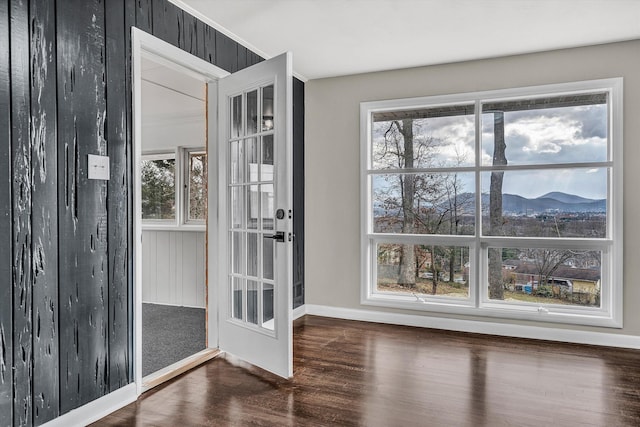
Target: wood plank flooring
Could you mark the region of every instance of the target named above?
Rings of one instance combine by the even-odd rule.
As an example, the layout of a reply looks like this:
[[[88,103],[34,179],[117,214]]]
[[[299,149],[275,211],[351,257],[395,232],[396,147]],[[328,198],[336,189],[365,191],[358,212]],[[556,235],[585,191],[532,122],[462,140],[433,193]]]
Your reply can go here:
[[[640,351],[545,342],[305,316],[294,323],[294,378],[290,381],[281,380],[254,368],[248,369],[224,359],[215,359],[141,396],[139,400],[97,422],[98,426],[414,426],[640,426]]]

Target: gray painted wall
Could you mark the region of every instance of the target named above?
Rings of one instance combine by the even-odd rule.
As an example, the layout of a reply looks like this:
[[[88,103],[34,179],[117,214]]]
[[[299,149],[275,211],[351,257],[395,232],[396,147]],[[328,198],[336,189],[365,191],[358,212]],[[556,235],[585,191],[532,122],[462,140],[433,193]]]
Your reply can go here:
[[[365,310],[387,311],[427,316],[452,317],[457,316],[365,306],[360,304],[360,154],[359,103],[367,101],[449,94],[616,77],[624,77],[624,177],[626,188],[624,199],[624,262],[624,329],[595,328],[505,320],[509,322],[550,327],[640,335],[640,316],[636,315],[640,302],[640,288],[636,283],[640,273],[640,264],[634,260],[640,251],[640,199],[634,185],[640,180],[640,170],[635,163],[640,157],[640,122],[637,118],[640,113],[640,40],[621,43],[410,69],[315,80],[306,83],[306,195],[305,199],[306,217],[306,303]],[[482,321],[487,319],[468,316],[457,317]]]

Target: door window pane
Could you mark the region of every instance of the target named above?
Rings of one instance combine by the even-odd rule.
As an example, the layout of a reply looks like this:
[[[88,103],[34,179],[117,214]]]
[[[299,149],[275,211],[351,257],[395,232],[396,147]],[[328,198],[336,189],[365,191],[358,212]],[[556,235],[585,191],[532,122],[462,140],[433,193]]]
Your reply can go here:
[[[259,213],[259,198],[260,198],[258,185],[252,185],[247,187],[249,191],[247,195],[247,223],[246,227],[249,229],[258,229]]]
[[[232,255],[231,259],[232,269],[232,273],[237,274],[244,274],[244,261],[245,257],[244,252],[244,233],[240,232],[231,232],[232,240]]]
[[[231,103],[231,138],[239,138],[242,134],[242,97],[243,96],[239,95],[232,98]]]
[[[274,193],[273,184],[264,184],[260,186],[261,203],[262,217],[262,226],[264,230],[274,230]]]
[[[273,181],[273,172],[274,152],[273,135],[267,135],[262,137],[262,150],[261,175],[260,180],[264,182],[265,181]]]
[[[258,147],[256,138],[247,138],[245,141],[245,151],[244,151],[246,159],[247,182],[258,182]]]
[[[242,186],[235,186],[230,188],[231,194],[231,214],[230,223],[232,228],[242,228],[243,224],[244,212],[244,191],[246,187]]]
[[[274,330],[275,326],[274,321],[274,286],[271,284],[266,284],[266,282],[263,286],[263,321],[262,326],[267,329]]]
[[[275,243],[273,239],[266,237],[263,240],[263,278],[267,280],[274,280],[274,247]]]
[[[243,319],[243,287],[244,279],[233,277],[231,278],[232,286],[232,314],[233,318],[241,320]]]
[[[175,219],[175,204],[176,200],[175,177],[175,159],[169,157],[168,159],[146,160],[142,160],[141,175],[142,187],[141,191],[142,205],[142,220],[171,220]]]
[[[268,131],[274,129],[274,91],[273,84],[262,88],[262,131]]]
[[[247,116],[247,135],[255,134],[258,130],[258,107],[257,90],[255,90],[247,93]]]
[[[232,184],[240,183],[244,183],[244,149],[242,141],[232,141],[230,144],[230,163],[229,167],[230,173],[230,180]]]
[[[258,256],[259,258],[258,249],[258,235],[255,233],[247,233],[247,276],[258,277]]]
[[[259,282],[251,280],[247,280],[247,317],[246,322],[254,324],[258,324],[258,292]]]

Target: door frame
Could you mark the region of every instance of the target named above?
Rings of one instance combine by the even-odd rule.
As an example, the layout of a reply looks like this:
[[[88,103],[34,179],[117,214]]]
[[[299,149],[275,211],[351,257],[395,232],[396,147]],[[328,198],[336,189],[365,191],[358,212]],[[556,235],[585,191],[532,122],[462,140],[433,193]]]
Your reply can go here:
[[[141,63],[143,57],[148,57],[167,66],[175,68],[209,85],[207,98],[208,110],[206,120],[207,124],[208,186],[208,207],[206,235],[207,244],[205,265],[207,269],[205,288],[207,289],[207,349],[218,349],[218,321],[216,275],[218,260],[218,184],[218,155],[217,130],[213,128],[217,121],[217,101],[209,98],[217,93],[217,80],[226,76],[230,73],[137,28],[132,27],[132,70],[133,166],[133,260],[133,325],[134,333],[133,342],[134,378],[137,396],[143,392],[142,369],[142,224],[141,216],[142,212],[141,191],[141,171],[140,164],[142,152],[142,72]]]

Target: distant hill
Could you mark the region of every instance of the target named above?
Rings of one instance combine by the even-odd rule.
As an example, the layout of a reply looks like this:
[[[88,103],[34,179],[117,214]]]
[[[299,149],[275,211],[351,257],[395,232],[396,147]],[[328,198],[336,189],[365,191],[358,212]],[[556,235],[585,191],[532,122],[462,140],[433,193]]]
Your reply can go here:
[[[606,213],[606,199],[587,199],[579,196],[558,192],[551,192],[537,198],[528,199],[518,195],[508,194],[503,194],[503,212],[506,214],[537,214],[551,212],[580,213],[590,212],[597,213]]]
[[[606,199],[590,199],[570,194],[559,192],[551,192],[542,196],[530,199],[514,194],[503,194],[502,201],[504,215],[533,215],[558,212],[565,213],[606,213]],[[374,216],[397,216],[401,215],[401,209],[386,210],[379,204],[374,204]],[[473,215],[473,205],[469,206],[468,201],[474,199],[470,192],[457,195],[460,201],[460,205],[465,205],[467,213]],[[489,193],[482,194],[482,203],[487,210],[489,202]],[[444,210],[448,209],[449,203],[443,203],[439,206]]]
[[[561,192],[550,192],[537,198],[544,198],[548,198],[556,200],[565,203],[588,203],[593,202],[598,200],[589,199],[574,195]]]

